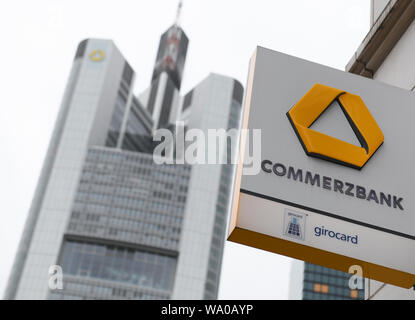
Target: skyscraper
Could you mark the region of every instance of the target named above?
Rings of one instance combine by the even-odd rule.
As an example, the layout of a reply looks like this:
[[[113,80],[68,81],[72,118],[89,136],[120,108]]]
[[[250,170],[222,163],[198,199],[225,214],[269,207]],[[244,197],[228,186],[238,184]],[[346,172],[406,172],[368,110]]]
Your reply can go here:
[[[187,36],[178,25],[177,21],[162,35],[151,82],[150,88],[137,97],[133,92],[135,72],[111,40],[88,39],[81,42],[77,49],[61,106],[9,280],[5,295],[5,299],[165,299],[176,298],[191,299],[216,298],[218,289],[233,168],[232,164],[218,165],[156,164],[152,155],[155,145],[152,135],[157,128],[172,128],[178,119],[188,128],[198,128],[202,130],[238,128],[242,102],[243,88],[236,80],[213,73],[183,97],[179,94],[188,43]],[[54,265],[61,266],[63,271],[63,289],[49,289],[49,268]]]
[[[156,128],[166,127],[171,123],[177,120],[177,110],[173,108],[177,96],[180,89],[186,56],[188,43],[188,39],[186,35],[178,25],[174,24],[161,36],[159,47],[153,72],[149,98],[147,102],[147,108],[153,118]]]

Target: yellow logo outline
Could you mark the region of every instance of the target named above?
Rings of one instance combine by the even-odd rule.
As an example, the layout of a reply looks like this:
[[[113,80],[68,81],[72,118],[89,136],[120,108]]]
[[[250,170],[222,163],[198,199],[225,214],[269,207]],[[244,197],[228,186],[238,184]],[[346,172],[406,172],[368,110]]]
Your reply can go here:
[[[307,155],[344,165],[353,168],[360,170],[368,161],[383,143],[384,139],[383,133],[379,127],[363,101],[359,96],[334,88],[320,84],[315,84],[286,114],[297,136]],[[360,147],[311,129],[309,128],[319,117],[334,101],[338,102],[361,145]]]
[[[99,49],[96,49],[91,52],[89,56],[91,60],[95,62],[99,62],[103,60],[105,58],[105,54],[103,50]]]

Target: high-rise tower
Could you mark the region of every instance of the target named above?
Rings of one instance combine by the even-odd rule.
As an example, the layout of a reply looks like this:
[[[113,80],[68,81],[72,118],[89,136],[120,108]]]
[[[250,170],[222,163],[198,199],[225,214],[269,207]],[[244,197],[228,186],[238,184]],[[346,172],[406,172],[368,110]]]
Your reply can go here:
[[[185,62],[189,40],[179,24],[182,2],[180,2],[178,8],[176,19],[173,25],[164,32],[161,37],[152,76],[149,98],[147,102],[147,108],[153,118],[155,128],[159,128],[166,127],[177,119],[177,110],[172,109],[181,86]]]
[[[218,289],[233,170],[233,165],[155,164],[152,152],[154,147],[152,136],[154,128],[171,127],[178,120],[183,120],[187,126],[204,130],[220,128],[239,128],[243,88],[238,82],[228,77],[211,74],[182,98],[179,93],[188,41],[177,20],[162,37],[151,84],[150,94],[137,96],[133,92],[135,72],[111,40],[87,39],[79,44],[60,109],[5,294],[5,299],[165,299],[176,298],[191,299],[216,298]],[[54,265],[61,266],[63,271],[63,289],[49,288],[50,267]]]

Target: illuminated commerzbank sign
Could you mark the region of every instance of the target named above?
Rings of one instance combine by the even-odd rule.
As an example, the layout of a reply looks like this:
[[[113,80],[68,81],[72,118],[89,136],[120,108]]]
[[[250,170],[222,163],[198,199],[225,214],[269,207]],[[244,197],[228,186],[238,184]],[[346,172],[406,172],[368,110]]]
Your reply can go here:
[[[352,264],[362,267],[363,276],[407,288],[415,285],[415,202],[413,183],[415,179],[415,150],[412,146],[415,136],[412,125],[415,114],[415,94],[407,91],[358,76],[258,47],[251,61],[245,100],[243,129],[261,130],[261,155],[250,155],[251,143],[243,135],[240,152],[246,159],[259,158],[260,167],[256,174],[243,174],[243,161],[238,166],[228,240],[348,272]],[[325,128],[324,132],[315,126],[320,122]],[[348,126],[338,125],[343,120]]]

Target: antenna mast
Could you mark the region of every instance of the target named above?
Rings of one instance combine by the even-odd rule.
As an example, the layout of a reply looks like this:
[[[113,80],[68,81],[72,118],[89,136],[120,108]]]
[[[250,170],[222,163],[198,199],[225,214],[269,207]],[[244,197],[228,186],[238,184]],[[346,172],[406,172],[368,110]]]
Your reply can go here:
[[[176,16],[175,22],[175,26],[178,26],[180,21],[180,17],[183,4],[183,2],[184,1],[180,0],[178,4]]]

